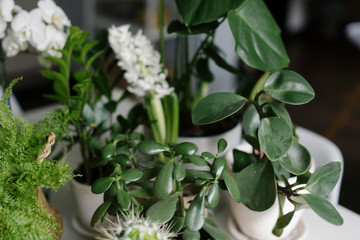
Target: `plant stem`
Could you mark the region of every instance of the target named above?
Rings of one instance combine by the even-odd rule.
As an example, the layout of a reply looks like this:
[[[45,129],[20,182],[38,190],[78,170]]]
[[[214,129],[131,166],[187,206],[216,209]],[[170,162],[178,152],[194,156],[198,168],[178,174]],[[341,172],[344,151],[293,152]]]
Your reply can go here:
[[[165,51],[164,32],[164,4],[163,0],[158,0],[158,20],[159,38],[159,45],[161,58],[160,61],[162,65],[163,70],[164,70],[165,58]]]

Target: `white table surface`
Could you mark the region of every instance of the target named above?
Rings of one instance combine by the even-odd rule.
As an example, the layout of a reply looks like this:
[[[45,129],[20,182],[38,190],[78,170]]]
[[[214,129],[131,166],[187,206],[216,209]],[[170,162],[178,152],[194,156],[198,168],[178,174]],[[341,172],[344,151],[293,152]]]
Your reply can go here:
[[[354,240],[359,239],[360,233],[360,215],[357,214],[349,210],[342,206],[338,205],[336,207],[344,219],[344,224],[340,227],[331,224],[323,220],[310,210],[306,210],[303,216],[302,220],[305,224],[306,233],[303,239],[306,240]],[[62,215],[64,227],[64,234],[61,240],[84,240],[91,239],[76,232],[71,222],[76,214],[76,207],[71,193],[70,184],[65,185],[67,186],[61,188],[56,192],[52,192],[50,196],[50,201]],[[229,234],[229,230],[227,226],[230,213],[229,207],[226,202],[221,202],[219,206],[216,210],[216,218],[214,218],[220,228],[229,235],[230,238],[234,240],[239,240]]]

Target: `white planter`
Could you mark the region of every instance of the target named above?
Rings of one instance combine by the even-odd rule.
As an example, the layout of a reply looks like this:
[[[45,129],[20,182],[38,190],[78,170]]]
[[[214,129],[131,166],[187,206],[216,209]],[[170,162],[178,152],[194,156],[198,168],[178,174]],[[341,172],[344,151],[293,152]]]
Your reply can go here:
[[[303,213],[304,209],[300,209],[296,211],[289,225],[285,228],[281,237],[278,237],[272,234],[273,229],[279,216],[279,200],[277,197],[273,206],[266,210],[260,212],[251,210],[242,203],[236,203],[228,194],[228,198],[230,202],[232,217],[235,224],[230,229],[234,235],[236,233],[246,238],[246,236],[252,239],[261,240],[295,239],[299,240],[301,236],[305,234],[304,228],[304,224],[300,224],[301,217]],[[242,151],[250,153],[252,152],[252,147],[248,143],[244,143],[235,147]],[[293,210],[293,205],[285,198],[283,209],[283,213],[285,214]],[[234,161],[233,159],[232,150],[229,150],[225,156],[228,166],[232,166]],[[289,181],[291,183],[295,182],[297,178],[290,178]],[[314,170],[314,164],[311,165],[310,171]],[[296,238],[292,237],[296,234]]]
[[[80,183],[72,178],[70,181],[73,195],[76,206],[77,212],[75,217],[72,222],[75,229],[80,233],[86,236],[93,237],[98,233],[92,228],[90,226],[91,219],[95,211],[103,202],[103,194],[95,194],[91,192],[91,186],[86,184]]]
[[[279,216],[279,208],[278,197],[273,206],[267,210],[260,212],[253,211],[248,208],[242,203],[237,203],[229,196],[232,216],[238,228],[238,231],[252,239],[263,240],[269,240],[286,239],[290,234],[294,233],[295,229],[299,224],[299,222],[303,213],[303,209],[296,211],[290,224],[285,228],[283,233],[280,238],[272,234],[273,229]],[[286,200],[283,208],[284,214],[293,210],[292,204],[287,200]]]

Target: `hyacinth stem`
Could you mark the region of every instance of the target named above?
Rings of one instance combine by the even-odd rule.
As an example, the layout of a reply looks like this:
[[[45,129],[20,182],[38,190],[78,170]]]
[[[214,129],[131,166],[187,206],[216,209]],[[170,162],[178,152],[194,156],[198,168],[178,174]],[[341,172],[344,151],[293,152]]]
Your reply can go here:
[[[177,142],[178,138],[179,128],[179,103],[177,95],[174,91],[171,94],[162,99],[164,108],[166,125],[166,143],[171,142]]]
[[[166,144],[166,127],[165,116],[161,100],[160,98],[155,97],[155,94],[151,91],[150,91],[148,96],[145,97],[145,103],[150,123],[152,133],[155,141],[160,143],[162,144]]]

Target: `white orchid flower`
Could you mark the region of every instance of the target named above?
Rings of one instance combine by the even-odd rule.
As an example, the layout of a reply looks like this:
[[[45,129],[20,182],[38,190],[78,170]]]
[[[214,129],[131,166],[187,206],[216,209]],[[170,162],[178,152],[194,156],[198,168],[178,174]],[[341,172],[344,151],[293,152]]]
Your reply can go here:
[[[39,8],[42,13],[43,18],[46,23],[55,25],[58,29],[63,30],[64,26],[69,26],[71,25],[70,21],[63,10],[58,6],[56,5],[54,1],[50,0],[41,0],[37,3]]]
[[[28,45],[28,43],[26,42],[19,43],[14,37],[12,31],[10,30],[7,31],[7,35],[2,41],[2,46],[3,50],[6,54],[7,57],[11,57],[15,56],[21,51],[23,51],[27,49]]]
[[[0,0],[0,18],[4,20],[5,22],[9,22],[11,21],[13,16],[12,17],[12,12],[15,6],[15,4],[14,0]]]
[[[64,46],[66,42],[67,36],[67,34],[62,31],[60,31],[52,25],[48,25],[46,28],[46,40],[41,43],[41,44],[37,45],[37,50],[51,56],[60,57],[61,57],[61,53],[59,52]]]
[[[4,38],[5,36],[5,34],[7,26],[7,22],[0,18],[0,39]]]

